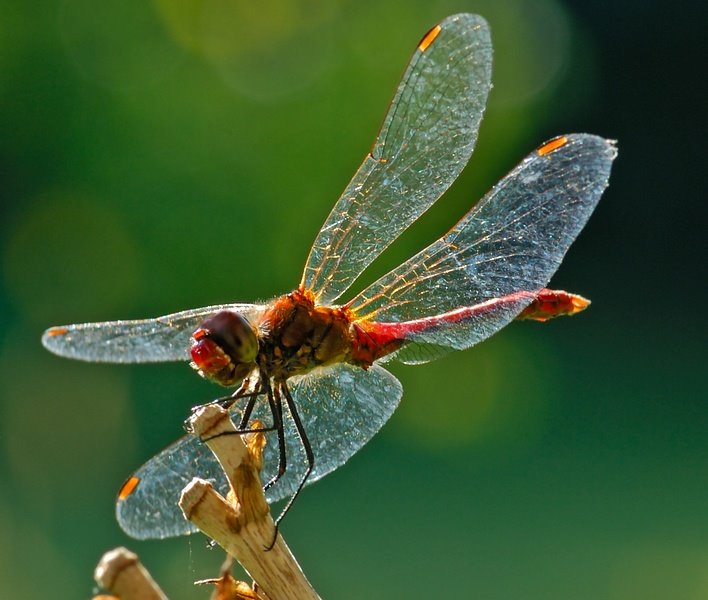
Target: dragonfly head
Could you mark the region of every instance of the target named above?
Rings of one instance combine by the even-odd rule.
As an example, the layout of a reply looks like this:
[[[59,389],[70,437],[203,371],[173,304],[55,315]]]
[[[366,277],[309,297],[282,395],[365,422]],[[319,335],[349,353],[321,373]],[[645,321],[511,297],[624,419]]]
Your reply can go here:
[[[253,328],[247,319],[238,313],[231,311],[221,311],[206,319],[192,335],[192,344],[190,350],[193,367],[204,377],[226,386],[233,385],[245,377],[254,367],[259,348],[258,339]]]

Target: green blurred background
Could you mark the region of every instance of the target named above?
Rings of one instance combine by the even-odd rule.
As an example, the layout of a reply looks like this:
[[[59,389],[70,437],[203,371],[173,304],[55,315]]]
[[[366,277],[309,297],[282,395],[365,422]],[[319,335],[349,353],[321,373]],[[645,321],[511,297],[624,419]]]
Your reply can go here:
[[[462,11],[482,13],[491,24],[495,52],[494,85],[472,163],[447,195],[374,267],[368,280],[407,257],[443,232],[528,151],[556,133],[586,131],[618,139],[620,152],[607,193],[553,283],[591,297],[593,307],[581,317],[539,325],[519,322],[477,348],[419,367],[394,367],[406,390],[401,408],[382,432],[344,468],[305,491],[284,523],[283,533],[318,591],[327,598],[708,599],[708,404],[705,391],[704,257],[697,250],[705,240],[705,67],[702,54],[706,11],[690,1],[673,10],[654,0],[612,3],[550,0],[391,1],[165,0],[119,2],[2,0],[0,24],[0,146],[2,170],[0,233],[0,596],[4,598],[86,598],[93,592],[92,571],[103,551],[121,544],[135,550],[172,598],[206,598],[190,582],[215,575],[223,556],[200,536],[157,542],[130,541],[118,528],[113,513],[115,490],[130,472],[176,437],[189,407],[220,393],[184,365],[100,366],[57,359],[39,346],[41,331],[52,324],[157,315],[194,306],[268,298],[295,287],[311,242],[334,202],[368,149],[410,53],[423,33],[443,16]]]

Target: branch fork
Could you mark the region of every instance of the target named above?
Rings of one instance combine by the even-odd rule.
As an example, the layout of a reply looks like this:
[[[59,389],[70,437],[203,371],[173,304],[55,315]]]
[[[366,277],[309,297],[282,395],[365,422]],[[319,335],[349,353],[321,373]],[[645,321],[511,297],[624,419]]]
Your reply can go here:
[[[214,403],[198,408],[188,421],[194,433],[206,443],[219,461],[230,484],[230,491],[226,498],[222,497],[209,482],[196,477],[183,491],[179,503],[186,517],[240,563],[257,585],[259,596],[265,600],[292,599],[318,599],[319,597],[306,578],[281,535],[273,541],[276,530],[261,484],[259,473],[262,463],[262,451],[267,439],[263,433],[239,434],[227,411]]]
[[[252,586],[234,580],[229,573],[230,561],[223,567],[219,578],[202,582],[215,584],[212,600],[319,600],[319,596],[311,586],[281,535],[277,531],[264,495],[259,475],[262,464],[262,451],[266,442],[265,434],[259,433],[240,434],[226,410],[216,404],[208,404],[197,409],[189,419],[188,424],[195,435],[199,435],[218,459],[231,487],[226,499],[215,490],[210,482],[195,477],[184,489],[178,503],[185,517],[241,564],[254,581]],[[122,547],[105,554],[95,572],[96,581],[115,596],[95,596],[95,598],[119,598],[123,600],[168,600],[135,556]]]

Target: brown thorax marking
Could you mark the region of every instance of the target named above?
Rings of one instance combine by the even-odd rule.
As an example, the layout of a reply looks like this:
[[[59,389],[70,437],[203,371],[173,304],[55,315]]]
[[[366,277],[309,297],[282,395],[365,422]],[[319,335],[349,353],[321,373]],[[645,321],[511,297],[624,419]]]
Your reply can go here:
[[[350,330],[351,320],[345,308],[316,306],[311,294],[305,291],[297,290],[275,300],[263,315],[258,327],[260,348],[257,363],[262,372],[277,381],[282,381],[294,375],[303,374],[317,367],[346,361],[351,357],[352,345]]]

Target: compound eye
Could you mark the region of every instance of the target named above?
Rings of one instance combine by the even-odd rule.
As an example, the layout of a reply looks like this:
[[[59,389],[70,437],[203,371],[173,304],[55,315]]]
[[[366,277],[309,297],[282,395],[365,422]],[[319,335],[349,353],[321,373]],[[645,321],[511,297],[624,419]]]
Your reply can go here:
[[[215,343],[235,364],[252,363],[256,358],[259,349],[258,340],[253,328],[247,319],[238,313],[230,311],[221,311],[205,320],[193,336],[195,342],[200,342],[203,338],[207,338]]]
[[[230,327],[233,338],[233,344],[230,350],[231,357],[238,363],[252,363],[256,358],[259,348],[258,339],[253,329],[247,319],[241,315],[236,313],[227,313],[236,317],[230,320]]]

